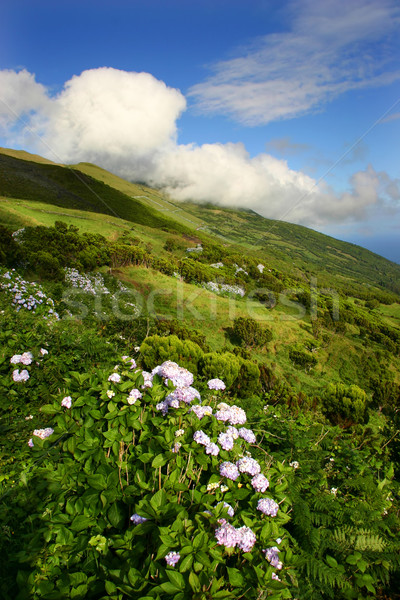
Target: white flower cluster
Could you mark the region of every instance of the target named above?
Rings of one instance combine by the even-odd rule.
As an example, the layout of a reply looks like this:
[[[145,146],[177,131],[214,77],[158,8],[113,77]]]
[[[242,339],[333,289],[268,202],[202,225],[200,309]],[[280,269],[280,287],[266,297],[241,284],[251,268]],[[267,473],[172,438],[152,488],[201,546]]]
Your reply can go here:
[[[66,267],[64,269],[66,282],[70,284],[73,287],[81,289],[86,292],[95,295],[99,293],[110,294],[109,290],[105,285],[102,275],[98,273],[92,275],[86,274],[80,274],[78,270],[74,268]]]
[[[32,352],[28,351],[21,354],[16,354],[12,356],[10,360],[10,364],[15,365],[21,364],[25,366],[31,365],[34,360],[34,356]],[[31,377],[27,369],[22,369],[21,371],[18,369],[14,369],[12,376],[14,382],[25,382]],[[49,353],[46,349],[41,348],[39,353],[41,358],[42,357]]]
[[[260,273],[262,274],[265,268],[266,267],[262,264],[258,264],[256,268],[257,268]]]
[[[12,296],[12,303],[15,307],[17,312],[23,308],[35,313],[39,306],[45,307],[45,319],[50,318],[59,319],[58,313],[54,311],[54,301],[43,292],[41,286],[34,282],[27,282],[12,269],[8,271],[0,271],[2,275],[0,279],[0,288]]]
[[[218,294],[223,293],[237,295],[244,297],[246,292],[241,286],[235,285],[223,284],[219,284],[215,282],[208,282],[204,284],[203,283],[203,287],[213,292]]]
[[[224,266],[225,265],[221,262],[216,263],[212,264],[209,266],[211,267],[219,269],[217,268],[223,268]]]

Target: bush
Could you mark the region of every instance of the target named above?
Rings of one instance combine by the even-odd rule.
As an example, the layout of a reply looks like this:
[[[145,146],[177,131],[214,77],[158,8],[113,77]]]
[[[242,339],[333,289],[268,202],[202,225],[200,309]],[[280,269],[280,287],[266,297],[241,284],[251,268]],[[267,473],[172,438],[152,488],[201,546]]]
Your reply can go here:
[[[344,427],[348,427],[360,423],[364,423],[368,421],[367,396],[365,391],[355,385],[347,386],[338,382],[338,384],[329,384],[322,398],[322,403],[323,411],[332,423]]]
[[[238,339],[240,343],[248,347],[263,346],[272,339],[272,332],[268,329],[263,329],[260,324],[255,319],[248,317],[239,317],[234,320],[233,331],[234,337]]]
[[[297,347],[289,348],[289,357],[292,362],[297,366],[305,368],[307,371],[314,367],[317,363],[317,359],[311,353]]]
[[[195,343],[189,340],[185,341],[180,339],[175,335],[164,337],[158,335],[154,335],[145,339],[140,347],[140,351],[145,365],[148,369],[152,369],[158,364],[168,360],[178,363],[182,366],[190,370],[193,374],[197,374],[198,370],[198,364],[203,356],[201,348]]]
[[[257,394],[261,391],[260,374],[260,369],[255,363],[250,360],[240,359],[240,367],[239,374],[234,384],[234,391],[239,397],[244,398],[252,395]]]
[[[206,379],[218,378],[223,380],[228,388],[232,386],[233,382],[237,379],[240,369],[240,359],[231,353],[221,354],[214,352],[204,354],[200,363],[201,373]]]

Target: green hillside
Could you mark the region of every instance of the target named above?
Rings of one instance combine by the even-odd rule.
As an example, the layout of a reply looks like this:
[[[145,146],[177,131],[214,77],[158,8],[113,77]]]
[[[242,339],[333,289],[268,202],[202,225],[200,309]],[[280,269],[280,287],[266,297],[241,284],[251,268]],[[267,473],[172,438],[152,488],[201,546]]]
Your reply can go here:
[[[297,225],[266,219],[251,211],[188,202],[180,204],[144,184],[128,182],[92,164],[57,165],[20,151],[0,151],[0,493],[0,598],[7,600],[129,600],[205,599],[397,600],[400,571],[400,266],[355,245],[344,243]]]

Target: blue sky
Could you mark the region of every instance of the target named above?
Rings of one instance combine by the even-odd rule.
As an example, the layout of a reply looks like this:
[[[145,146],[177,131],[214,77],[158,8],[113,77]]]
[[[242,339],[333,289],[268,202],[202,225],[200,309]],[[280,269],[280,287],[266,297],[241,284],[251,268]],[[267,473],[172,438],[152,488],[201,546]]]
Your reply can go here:
[[[39,153],[59,162],[91,161],[131,179],[144,179],[167,190],[173,197],[252,208],[264,216],[300,223],[349,241],[354,241],[400,263],[400,175],[399,171],[400,109],[400,6],[392,0],[297,0],[293,2],[277,0],[222,0],[191,2],[180,0],[51,1],[3,0],[0,6],[0,144]]]

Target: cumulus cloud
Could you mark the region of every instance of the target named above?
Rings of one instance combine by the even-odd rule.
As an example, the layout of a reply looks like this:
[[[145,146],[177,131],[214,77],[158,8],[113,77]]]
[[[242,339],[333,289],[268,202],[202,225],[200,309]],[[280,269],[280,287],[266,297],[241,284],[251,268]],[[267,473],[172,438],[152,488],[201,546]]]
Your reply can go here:
[[[286,161],[264,152],[252,158],[242,144],[179,145],[177,138],[177,120],[186,107],[185,98],[179,90],[173,89],[147,73],[124,72],[107,67],[84,72],[68,81],[57,95],[53,95],[28,72],[0,71],[2,106],[0,115],[5,137],[13,147],[16,140],[28,150],[37,152],[59,162],[91,161],[131,180],[142,180],[163,188],[176,200],[209,201],[226,206],[250,208],[264,216],[318,227],[326,223],[342,222],[365,218],[374,211],[388,212],[398,210],[400,198],[400,182],[389,178],[384,172],[378,173],[371,167],[352,176],[347,192],[338,195],[323,182],[318,182],[304,173],[290,169]],[[292,142],[285,140],[287,149]]]
[[[46,111],[49,106],[49,100],[46,89],[44,86],[36,82],[34,75],[25,70],[17,72],[10,70],[1,70],[0,75],[0,130],[3,134],[7,134],[12,128],[14,124],[22,118],[27,118],[36,111]]]
[[[18,108],[8,112],[10,119],[9,132],[22,113],[29,112],[30,116],[28,126],[22,126],[21,134],[25,134],[31,143],[36,132],[37,149],[53,159],[69,162],[85,161],[94,162],[99,161],[108,165],[118,167],[125,156],[126,162],[146,156],[161,147],[176,142],[176,121],[186,106],[186,100],[180,91],[168,87],[148,73],[127,72],[111,68],[100,68],[86,71],[66,82],[63,89],[58,95],[51,97],[41,85],[35,82],[34,76],[24,71],[19,73],[1,72],[8,84],[4,105]],[[17,101],[23,91],[23,100]]]
[[[265,124],[277,120],[291,118],[321,109],[321,105],[350,90],[389,84],[400,78],[400,72],[393,58],[397,55],[398,43],[397,33],[400,21],[400,6],[393,0],[326,0],[319,2],[312,0],[296,0],[289,4],[288,13],[291,22],[289,30],[267,35],[258,39],[250,46],[238,49],[238,57],[211,65],[213,73],[207,80],[192,87],[189,93],[200,112],[229,115],[245,125]]]

